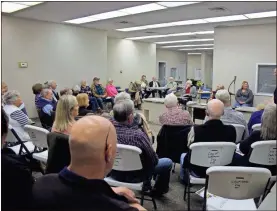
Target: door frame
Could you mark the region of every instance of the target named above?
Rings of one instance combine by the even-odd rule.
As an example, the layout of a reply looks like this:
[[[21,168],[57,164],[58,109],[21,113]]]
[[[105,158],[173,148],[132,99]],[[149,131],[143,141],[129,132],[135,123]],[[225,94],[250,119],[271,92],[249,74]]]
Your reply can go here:
[[[158,62],[157,60],[156,69],[156,74],[158,81],[159,79],[159,63],[165,63],[165,79],[167,79],[167,67],[168,69],[167,65],[167,61],[165,61],[159,60]]]

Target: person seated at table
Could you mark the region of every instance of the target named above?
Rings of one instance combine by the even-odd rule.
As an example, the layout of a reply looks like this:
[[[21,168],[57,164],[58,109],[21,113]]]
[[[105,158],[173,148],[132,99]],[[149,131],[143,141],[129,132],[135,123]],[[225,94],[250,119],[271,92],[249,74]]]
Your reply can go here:
[[[117,180],[124,182],[129,182],[133,183],[147,181],[147,187],[151,186],[151,179],[153,175],[156,175],[156,182],[152,193],[158,195],[158,196],[168,192],[169,190],[169,184],[172,165],[172,161],[168,158],[164,158],[158,159],[157,155],[151,145],[148,136],[144,132],[137,128],[131,127],[133,121],[134,105],[133,101],[129,100],[124,100],[116,103],[113,109],[114,116],[114,120],[111,120],[116,130],[118,143],[127,145],[136,146],[142,150],[141,159],[143,169],[141,170],[124,172],[113,170],[112,169],[111,176]]]
[[[195,86],[193,86],[193,84],[191,80],[188,80],[186,83],[185,88],[184,86],[184,91],[183,95],[190,95],[194,100],[197,96],[197,91]]]
[[[142,102],[141,99],[141,83],[140,81],[136,81],[134,82],[130,82],[128,92],[130,93],[131,97],[134,102],[135,107],[136,107],[140,110],[141,110],[141,106]]]
[[[240,142],[240,143],[239,147],[240,151],[245,155],[243,156],[236,154],[234,164],[240,166],[247,166],[249,165],[248,160],[248,155],[251,150],[251,145],[256,142],[258,141],[269,140],[275,140],[277,139],[276,120],[276,108],[277,110],[276,104],[271,103],[273,104],[268,104],[265,108],[263,113],[262,118],[261,130],[253,131],[250,136],[246,139]],[[275,171],[276,174],[276,167],[274,167]]]
[[[113,80],[112,79],[108,79],[108,84],[107,82],[106,88],[107,96],[110,97],[114,98],[118,93],[117,89],[116,88],[113,84]]]
[[[22,101],[19,92],[12,90],[13,91],[9,91],[4,94],[3,99],[5,104],[4,109],[9,119],[9,123],[21,139],[23,141],[28,141],[30,138],[27,132],[25,132],[24,127],[25,126],[29,124],[30,124],[28,116],[19,108],[22,103]]]
[[[107,96],[107,93],[105,89],[100,83],[100,78],[96,77],[94,77],[93,82],[91,86],[92,93],[94,97],[96,97],[97,102],[101,109],[103,109],[103,102],[110,102],[112,105],[113,108],[114,102],[113,98]]]
[[[141,79],[140,83],[141,81],[141,88],[142,98],[145,98],[145,96],[149,96],[151,93],[151,92],[147,90],[147,88],[149,85],[147,79],[146,81],[146,76],[144,75],[142,75]]]
[[[164,97],[168,94],[169,94],[177,90],[177,83],[176,83],[174,78],[173,77],[169,77],[168,82],[165,87],[166,89],[163,93]]]
[[[159,120],[162,125],[192,125],[193,123],[190,115],[189,112],[178,107],[178,100],[176,96],[173,93],[166,95],[164,103],[166,108],[168,110],[159,116]]]
[[[156,77],[152,77],[152,81],[149,83],[149,87],[151,87],[156,88],[161,87],[160,84],[156,79]],[[146,98],[148,98],[151,93],[152,95],[152,97],[155,98],[155,94],[158,93],[159,93],[160,98],[162,98],[162,92],[161,90],[157,90],[153,89],[154,90],[149,91],[145,97]]]
[[[42,96],[40,95],[43,88],[43,85],[41,83],[37,83],[33,85],[32,88],[33,93],[35,96],[35,104],[36,108],[38,108],[38,104],[39,98]]]
[[[252,90],[249,89],[249,85],[247,81],[243,81],[242,83],[242,87],[238,90],[235,96],[236,104],[235,102],[234,107],[251,107],[253,106],[253,102],[254,96]]]
[[[236,139],[236,130],[234,126],[230,125],[224,125],[222,121],[220,120],[222,115],[224,114],[224,105],[219,99],[214,99],[208,102],[207,107],[206,113],[208,117],[208,121],[201,125],[196,125],[192,127],[189,133],[187,138],[188,142],[188,148],[192,143],[205,142],[231,142],[235,143]],[[190,168],[195,176],[200,177],[205,177],[207,168],[194,165],[189,163],[189,156],[186,156],[186,152],[181,155],[180,161],[181,169],[180,174],[180,178],[185,182],[187,182],[187,175],[184,174],[186,167],[191,166]]]
[[[79,120],[73,125],[71,134],[69,138],[70,164],[57,174],[48,174],[38,178],[33,188],[33,206],[34,210],[66,210],[70,211],[77,210],[83,211],[88,210],[94,210],[129,211],[146,210],[140,205],[139,205],[134,193],[129,189],[122,187],[111,187],[104,179],[111,170],[113,166],[116,154],[116,148],[117,139],[115,129],[113,125],[103,117],[95,116],[86,116]]]
[[[248,128],[250,135],[252,132],[252,126],[256,124],[260,124],[261,122],[262,115],[264,111],[264,109],[266,105],[264,104],[258,104],[256,108],[257,108],[257,111],[253,112],[249,120],[248,124]]]
[[[50,132],[55,132],[62,133],[68,135],[72,132],[71,131],[72,126],[75,122],[75,117],[78,116],[79,107],[78,102],[75,96],[71,95],[63,95],[65,96],[61,96],[59,100],[57,105],[56,112],[55,120],[53,124],[52,131]]]
[[[90,113],[94,113],[91,110],[87,109],[89,105],[89,99],[87,94],[85,93],[80,93],[82,94],[78,94],[76,98],[77,98],[78,103],[79,107],[79,114],[77,115],[81,116],[84,116]]]

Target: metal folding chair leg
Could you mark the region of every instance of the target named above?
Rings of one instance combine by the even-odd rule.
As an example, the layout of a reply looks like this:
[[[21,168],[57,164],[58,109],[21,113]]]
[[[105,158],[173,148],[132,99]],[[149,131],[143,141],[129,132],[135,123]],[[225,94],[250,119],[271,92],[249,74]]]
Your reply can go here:
[[[176,163],[173,164],[172,173],[175,173],[175,169]]]
[[[144,197],[144,193],[142,191],[141,198],[141,203],[140,203],[143,207]]]
[[[152,197],[153,207],[154,205],[154,210],[157,210],[157,207],[155,199]]]

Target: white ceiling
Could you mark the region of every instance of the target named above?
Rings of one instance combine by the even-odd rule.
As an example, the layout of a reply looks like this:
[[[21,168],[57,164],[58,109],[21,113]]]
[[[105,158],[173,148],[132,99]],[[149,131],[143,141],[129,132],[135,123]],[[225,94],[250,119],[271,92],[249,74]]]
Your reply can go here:
[[[227,22],[202,24],[182,26],[178,26],[137,31],[125,32],[116,31],[116,29],[145,25],[163,23],[177,21],[189,20],[214,17],[253,13],[271,11],[276,11],[276,1],[270,2],[204,2],[156,11],[145,13],[110,19],[93,22],[79,25],[85,27],[107,30],[108,36],[120,38],[154,35],[176,33],[214,30],[215,27],[220,27],[257,24],[276,23],[276,18],[269,18],[246,20]],[[64,21],[105,12],[151,3],[149,2],[116,2],[47,2],[15,12],[9,15],[17,17],[60,23]],[[148,42],[170,41],[203,38],[213,38],[213,35],[198,35],[194,36],[184,36],[160,38],[141,40],[139,41]],[[222,12],[211,11],[210,9],[215,7],[224,7],[226,10]],[[195,41],[194,43],[182,43],[184,44],[197,44]],[[119,23],[125,21],[129,22],[125,24]],[[201,42],[201,44],[213,42]],[[177,50],[179,48],[173,48],[173,50]],[[169,45],[176,45],[174,44],[166,44]]]

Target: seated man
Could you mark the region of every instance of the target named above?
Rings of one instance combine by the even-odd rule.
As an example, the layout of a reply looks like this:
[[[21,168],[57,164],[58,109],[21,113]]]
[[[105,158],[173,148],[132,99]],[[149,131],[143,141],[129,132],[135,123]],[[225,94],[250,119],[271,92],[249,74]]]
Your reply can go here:
[[[116,103],[113,109],[114,119],[115,120],[111,120],[115,127],[116,128],[118,143],[127,145],[136,146],[142,150],[141,158],[143,169],[136,171],[122,172],[113,170],[110,175],[117,180],[124,182],[146,182],[145,189],[150,189],[150,181],[153,175],[156,175],[156,182],[154,187],[153,194],[158,196],[168,192],[169,189],[170,173],[172,165],[172,161],[167,158],[158,159],[158,158],[152,147],[150,143],[149,137],[141,130],[137,128],[132,126],[134,115],[134,105],[133,101],[129,100],[126,100]]]
[[[99,83],[100,79],[101,78],[95,77],[94,76],[93,83],[91,86],[92,93],[94,97],[96,97],[98,103],[101,109],[103,109],[103,102],[111,102],[113,108],[114,102],[113,98],[109,97],[107,97],[107,93],[104,87]]]
[[[69,144],[71,159],[70,165],[66,167],[58,174],[50,174],[40,177],[36,182],[33,188],[33,201],[35,210],[113,210],[117,211],[122,210],[134,211],[138,210],[146,210],[140,206],[132,191],[126,188],[120,187],[116,188],[112,188],[104,181],[104,177],[109,173],[113,166],[116,153],[116,142],[117,140],[115,128],[109,121],[102,117],[96,116],[87,116],[82,118],[73,125],[69,140]]]
[[[203,142],[231,142],[235,143],[236,139],[236,131],[234,126],[230,125],[224,125],[220,119],[224,112],[224,105],[219,99],[214,99],[208,102],[207,107],[206,113],[208,117],[208,121],[202,125],[198,125],[191,128],[191,130],[188,135],[188,148],[192,143]],[[180,165],[182,166],[180,176],[186,183],[186,179],[184,177],[184,170],[189,164],[189,159],[184,152],[181,156]],[[191,168],[190,168],[195,175],[201,177],[205,177],[207,168],[194,165],[190,164]]]
[[[152,81],[149,83],[149,87],[158,88],[156,87],[161,87],[160,84],[156,79],[156,77],[152,77]],[[155,98],[155,94],[158,93],[159,93],[160,98],[162,98],[162,94],[161,90],[156,90],[154,89],[150,91],[150,93],[149,91],[145,97],[145,99],[146,97],[147,99],[152,92],[152,97]]]
[[[56,91],[57,85],[57,84],[54,80],[51,80],[47,81],[45,85],[47,86],[45,87],[51,90],[52,90],[53,98],[53,100],[57,102],[59,99],[59,95],[57,89]]]
[[[136,81],[134,82],[130,82],[128,92],[130,93],[131,97],[131,98],[134,102],[135,107],[136,107],[140,110],[141,110],[141,106],[142,102],[141,97],[142,99],[141,86],[141,81]]]
[[[167,88],[163,93],[164,97],[168,94],[169,94],[177,90],[177,84],[174,79],[173,77],[169,77],[169,80],[165,87]]]

